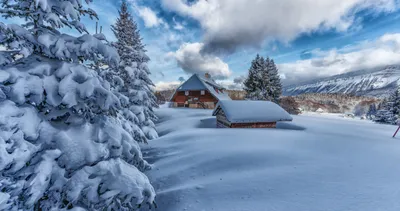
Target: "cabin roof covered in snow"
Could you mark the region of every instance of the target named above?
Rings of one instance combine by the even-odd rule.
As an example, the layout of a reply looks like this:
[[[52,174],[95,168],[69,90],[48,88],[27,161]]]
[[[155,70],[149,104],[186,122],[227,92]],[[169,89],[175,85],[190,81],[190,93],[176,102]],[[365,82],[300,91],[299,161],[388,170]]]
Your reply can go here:
[[[193,91],[208,90],[213,96],[219,100],[231,100],[227,92],[223,91],[224,92],[220,92],[220,90],[225,90],[225,88],[218,84],[213,80],[212,79],[208,79],[198,74],[193,74],[190,78],[177,88],[177,89],[172,97],[175,95],[176,91]]]
[[[261,123],[270,122],[287,121],[291,121],[294,119],[285,110],[278,105],[272,102],[268,101],[243,101],[221,100],[217,105],[213,113],[213,116],[216,116],[221,109],[224,111],[225,115],[229,122],[234,123]]]

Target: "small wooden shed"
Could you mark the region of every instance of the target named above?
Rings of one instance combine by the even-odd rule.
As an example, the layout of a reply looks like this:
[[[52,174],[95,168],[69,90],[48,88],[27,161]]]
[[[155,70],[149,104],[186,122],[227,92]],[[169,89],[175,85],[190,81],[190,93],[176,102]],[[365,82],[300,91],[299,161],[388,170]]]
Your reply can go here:
[[[243,101],[221,100],[217,105],[213,112],[213,116],[216,116],[217,120],[217,127],[220,128],[275,128],[277,122],[284,121],[292,121],[293,119],[290,114],[278,105],[272,102],[268,101]]]

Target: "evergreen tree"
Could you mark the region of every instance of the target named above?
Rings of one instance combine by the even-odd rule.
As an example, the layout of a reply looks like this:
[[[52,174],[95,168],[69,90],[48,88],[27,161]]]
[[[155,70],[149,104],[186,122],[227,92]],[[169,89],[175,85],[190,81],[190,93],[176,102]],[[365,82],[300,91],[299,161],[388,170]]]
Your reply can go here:
[[[244,90],[246,91],[246,95],[245,98],[251,100],[257,100],[258,98],[256,93],[259,89],[260,85],[261,87],[260,80],[261,72],[263,68],[263,58],[261,57],[257,54],[256,58],[252,61],[251,66],[249,70],[248,77],[245,79],[244,84]]]
[[[273,60],[268,58],[264,60],[264,58],[257,55],[258,56],[254,59],[250,68],[248,77],[244,83],[244,88],[247,94],[246,97],[247,99],[256,100],[261,100],[272,101],[279,104],[279,99],[282,93],[282,86],[280,80],[279,73],[278,75],[278,70]]]
[[[279,100],[282,94],[282,86],[277,66],[275,64],[274,60],[271,59],[269,64],[265,64],[268,66],[268,73],[270,82],[271,96],[271,101],[272,101],[279,104]]]
[[[380,107],[375,116],[374,121],[380,123],[392,124],[396,124],[399,116],[400,114],[400,93],[399,89],[396,89],[388,98],[383,101]]]
[[[270,60],[269,58],[265,59],[262,56],[260,62],[262,65],[261,69],[259,73],[259,77],[257,78],[259,86],[257,88],[255,94],[257,96],[257,100],[270,101],[272,101],[271,94],[271,82],[269,72],[269,68]]]
[[[116,22],[112,27],[114,33],[117,40],[114,44],[121,58],[117,72],[124,84],[117,89],[126,97],[123,104],[125,117],[133,122],[131,123],[127,122],[127,125],[138,124],[145,135],[143,138],[140,133],[136,133],[136,137],[146,141],[146,138],[151,139],[158,137],[153,121],[158,120],[153,109],[158,107],[153,89],[154,85],[149,77],[150,73],[147,64],[150,60],[148,56],[145,53],[145,47],[142,43],[139,31],[136,24],[128,10],[127,3],[123,1],[119,12],[119,16]],[[131,115],[133,118],[127,118]]]
[[[155,193],[146,176],[139,171],[149,166],[141,155],[140,147],[119,121],[121,103],[116,92],[110,91],[110,84],[94,70],[88,68],[84,64],[102,62],[113,68],[120,62],[117,51],[106,43],[101,35],[92,36],[88,34],[76,37],[61,33],[59,29],[66,26],[74,28],[80,32],[87,32],[85,26],[79,22],[82,15],[98,18],[95,12],[76,0],[2,0],[0,12],[5,18],[20,18],[27,23],[21,25],[0,23],[0,43],[9,50],[0,52],[0,153],[0,176],[1,192],[0,209],[5,210],[105,210],[132,210],[140,204],[154,202]]]

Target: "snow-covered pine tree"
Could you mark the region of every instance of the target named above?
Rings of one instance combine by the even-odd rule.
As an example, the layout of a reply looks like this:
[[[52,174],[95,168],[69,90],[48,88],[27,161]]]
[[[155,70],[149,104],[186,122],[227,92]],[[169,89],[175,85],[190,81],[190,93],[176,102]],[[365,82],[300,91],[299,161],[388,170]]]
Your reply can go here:
[[[268,64],[270,64],[270,62],[269,58],[265,59],[262,56],[260,61],[261,65],[261,68],[259,74],[257,78],[259,86],[257,87],[256,96],[257,96],[256,100],[270,101],[272,100],[271,95],[271,83],[268,68]]]
[[[119,13],[119,17],[112,28],[117,40],[114,44],[121,58],[119,65],[118,72],[124,82],[119,91],[127,97],[123,104],[125,117],[128,116],[134,116],[135,118],[129,118],[135,125],[138,124],[146,136],[143,138],[153,139],[158,137],[153,121],[157,119],[153,109],[157,107],[156,98],[153,91],[154,83],[149,79],[150,72],[147,65],[150,59],[145,53],[145,47],[142,43],[139,31],[136,24],[128,10],[127,2],[123,1]],[[129,121],[125,123],[129,126]]]
[[[252,64],[249,70],[249,74],[247,78],[244,83],[245,90],[247,94],[246,97],[247,99],[256,100],[262,100],[271,101],[279,104],[279,99],[282,93],[282,86],[280,80],[279,73],[278,75],[278,70],[273,60],[267,57],[266,59],[257,55],[255,59],[252,62]]]
[[[271,90],[270,96],[270,100],[274,102],[279,104],[279,100],[282,94],[282,86],[279,74],[278,69],[273,59],[266,58],[268,59],[266,61],[270,60],[269,61],[269,62],[270,63],[266,62],[268,74],[269,78],[270,86],[270,92]]]
[[[256,58],[252,61],[251,66],[248,71],[248,76],[245,80],[243,84],[244,84],[244,90],[246,91],[246,95],[245,98],[249,100],[256,100],[258,99],[257,94],[258,96],[260,85],[261,87],[260,81],[261,73],[263,66],[263,61],[264,59],[257,54]]]
[[[0,210],[65,210],[69,209],[80,210],[132,210],[140,204],[154,202],[155,193],[147,177],[137,169],[145,168],[148,164],[143,160],[138,143],[122,127],[117,118],[121,103],[117,96],[111,92],[109,83],[101,78],[96,71],[87,68],[84,64],[101,60],[112,66],[119,63],[119,57],[115,49],[89,34],[76,37],[60,33],[58,29],[66,26],[74,28],[80,32],[87,32],[85,26],[79,22],[81,15],[87,15],[96,19],[96,13],[77,0],[1,0],[0,13],[6,18],[20,17],[27,22],[23,26],[0,23],[0,43],[9,50],[0,52],[0,190]]]
[[[396,124],[398,119],[400,115],[400,90],[396,89],[388,98],[383,101],[380,107],[381,107],[377,112],[375,116],[374,121],[380,123],[392,124]]]

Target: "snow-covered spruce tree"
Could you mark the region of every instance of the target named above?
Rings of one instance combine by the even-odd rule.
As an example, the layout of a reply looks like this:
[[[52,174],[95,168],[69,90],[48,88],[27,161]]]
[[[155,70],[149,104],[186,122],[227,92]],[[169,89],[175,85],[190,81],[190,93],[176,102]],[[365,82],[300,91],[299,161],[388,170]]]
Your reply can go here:
[[[145,53],[145,49],[136,24],[128,10],[127,3],[123,1],[119,12],[119,16],[116,22],[112,27],[114,33],[117,39],[117,41],[113,44],[117,49],[121,59],[117,73],[123,81],[122,86],[118,87],[119,91],[126,97],[122,104],[124,111],[125,118],[129,119],[134,125],[138,124],[145,136],[142,138],[145,142],[148,139],[153,139],[158,137],[153,121],[157,119],[153,109],[159,106],[158,105],[152,87],[154,86],[153,82],[149,79],[150,72],[147,65],[150,59]],[[136,133],[137,138],[138,137],[143,135]],[[130,125],[130,123],[126,121],[126,126]]]
[[[263,67],[264,59],[257,54],[256,58],[252,61],[251,66],[248,71],[248,75],[244,82],[244,90],[246,91],[246,95],[245,98],[249,100],[258,100],[258,95],[260,91],[261,83],[260,84],[261,80],[260,78]]]
[[[396,124],[398,119],[400,115],[400,90],[396,89],[388,98],[383,101],[380,107],[375,116],[374,121],[378,123],[392,124]]]
[[[23,26],[0,23],[0,42],[9,49],[0,53],[0,199],[0,210],[132,210],[142,203],[154,203],[155,192],[147,177],[137,169],[143,169],[148,164],[143,160],[139,145],[123,127],[117,117],[120,112],[120,99],[110,91],[110,84],[98,76],[97,72],[86,67],[86,62],[101,60],[112,66],[118,64],[119,58],[115,49],[107,45],[97,38],[87,34],[77,37],[60,33],[57,29],[67,26],[76,29],[80,32],[86,32],[85,26],[79,22],[81,15],[96,17],[95,12],[75,0],[2,0],[0,12],[5,18],[19,17],[27,21]]]
[[[253,100],[263,100],[272,101],[279,104],[279,99],[282,93],[282,86],[280,80],[279,73],[278,75],[278,70],[273,60],[269,59],[270,58],[265,59],[257,55],[258,56],[254,59],[250,68],[248,77],[244,83],[245,90],[247,93],[246,98]]]
[[[263,59],[265,58],[261,57],[261,63],[262,65],[261,70],[259,73],[259,78],[258,76],[259,83],[258,81],[259,86],[257,91],[256,92],[257,100],[269,101],[273,101],[272,94],[272,88],[271,79],[269,71],[271,67],[269,66],[271,65],[270,60],[269,58]]]
[[[274,102],[279,104],[279,100],[282,94],[282,86],[280,78],[278,71],[278,69],[273,59],[266,58],[266,65],[268,74],[270,90],[270,100]]]
[[[121,110],[117,114],[117,118],[120,122],[125,130],[132,136],[135,141],[147,143],[147,138],[140,126],[138,117],[128,109],[129,101],[128,95],[130,94],[124,90],[124,80],[122,79],[123,75],[118,71],[119,67],[118,65],[112,66],[106,64],[108,63],[103,60],[105,59],[98,59],[97,61],[89,64],[89,66],[99,74],[103,79],[109,83],[109,87],[112,92],[117,96],[121,103]],[[108,43],[103,34],[96,34],[92,36],[105,41]]]

